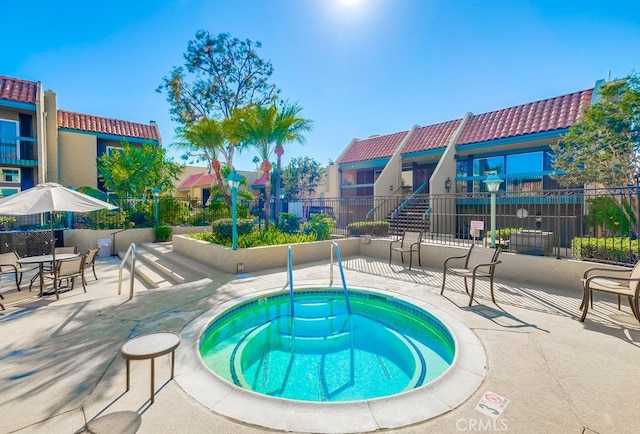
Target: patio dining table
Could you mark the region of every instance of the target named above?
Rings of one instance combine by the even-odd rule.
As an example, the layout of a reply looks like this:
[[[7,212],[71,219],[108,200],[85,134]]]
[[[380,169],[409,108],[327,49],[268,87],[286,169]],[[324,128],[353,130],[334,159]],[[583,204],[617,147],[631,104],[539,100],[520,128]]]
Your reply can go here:
[[[43,297],[44,278],[44,263],[52,263],[54,260],[54,254],[47,254],[45,255],[41,255],[26,257],[18,259],[18,263],[23,264],[38,264],[39,268],[40,291],[38,296]],[[55,255],[55,261],[74,258],[79,256],[79,254],[71,253],[61,253]],[[55,279],[54,280],[54,287],[57,299],[59,299],[59,296]]]

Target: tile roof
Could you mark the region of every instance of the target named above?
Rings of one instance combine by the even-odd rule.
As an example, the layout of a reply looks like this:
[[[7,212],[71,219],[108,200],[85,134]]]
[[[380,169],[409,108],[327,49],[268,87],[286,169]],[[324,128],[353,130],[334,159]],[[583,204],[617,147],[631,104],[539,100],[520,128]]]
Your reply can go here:
[[[473,116],[465,126],[458,141],[458,145],[462,145],[555,130],[567,128],[574,124],[583,110],[590,105],[593,92],[593,88],[582,91],[513,107]]]
[[[340,164],[350,163],[376,159],[380,158],[391,157],[408,133],[408,131],[404,131],[386,135],[370,137],[366,139],[358,139],[354,140],[342,156],[338,159],[337,163]]]
[[[159,141],[159,136],[155,125],[149,124],[144,124],[121,120],[58,110],[57,116],[58,126],[60,128],[108,134],[119,136],[154,140]]]
[[[265,187],[266,181],[265,176],[266,176],[263,172],[262,175],[254,181],[251,185],[252,188],[257,189],[264,189]]]
[[[35,104],[36,102],[38,83],[24,80],[17,79],[0,75],[0,99],[4,99],[16,102],[28,103]]]
[[[449,121],[433,125],[416,128],[410,136],[402,151],[403,155],[415,152],[430,150],[441,148],[445,148],[448,144],[460,125],[462,118],[457,120]]]
[[[210,174],[206,172],[202,173],[198,173],[191,175],[184,181],[175,188],[178,190],[183,190],[188,189],[194,187],[202,187],[209,186],[213,183],[214,177]]]

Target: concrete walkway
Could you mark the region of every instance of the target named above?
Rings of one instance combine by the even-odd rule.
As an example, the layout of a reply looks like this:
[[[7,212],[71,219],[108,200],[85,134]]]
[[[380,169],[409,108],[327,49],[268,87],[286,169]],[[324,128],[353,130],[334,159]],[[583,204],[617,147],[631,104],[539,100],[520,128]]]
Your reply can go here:
[[[0,433],[205,433],[252,433],[272,431],[234,421],[213,413],[187,395],[175,381],[169,381],[169,357],[165,356],[156,360],[156,394],[153,406],[149,401],[149,361],[132,361],[131,390],[125,393],[125,363],[118,348],[130,337],[153,331],[181,331],[200,314],[225,301],[269,288],[282,288],[286,280],[285,270],[272,270],[244,280],[208,269],[208,278],[168,288],[149,290],[137,284],[133,300],[117,293],[118,260],[101,258],[97,263],[98,282],[90,276],[86,295],[79,286],[62,294],[60,301],[49,295],[39,300],[34,293],[11,291],[11,281],[3,276],[1,290],[11,305],[0,316]],[[439,432],[584,433],[637,433],[637,392],[640,388],[640,327],[629,319],[629,306],[618,312],[615,298],[597,293],[595,306],[583,324],[578,321],[581,294],[578,281],[575,288],[537,288],[497,279],[496,304],[490,302],[485,282],[480,284],[477,303],[470,307],[460,279],[451,278],[444,296],[439,296],[441,272],[430,269],[409,270],[395,263],[391,267],[383,260],[361,257],[345,259],[346,279],[350,285],[384,290],[429,303],[455,316],[473,330],[483,345],[487,356],[487,374],[479,389],[462,405],[427,422],[387,432],[408,433]],[[300,284],[328,284],[329,266],[325,262],[296,267],[294,281]],[[499,418],[493,419],[475,409],[487,390],[510,400]],[[261,408],[246,408],[249,413]]]

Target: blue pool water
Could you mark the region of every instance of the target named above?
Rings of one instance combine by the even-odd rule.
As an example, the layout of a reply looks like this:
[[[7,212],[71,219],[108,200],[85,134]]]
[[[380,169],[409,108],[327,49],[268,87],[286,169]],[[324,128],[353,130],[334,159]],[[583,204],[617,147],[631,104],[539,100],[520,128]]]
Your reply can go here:
[[[448,329],[433,315],[412,305],[394,298],[381,296],[371,292],[350,290],[351,313],[348,313],[342,292],[331,289],[314,289],[296,293],[292,320],[289,294],[282,294],[251,301],[235,307],[214,320],[207,328],[200,343],[200,354],[205,364],[214,372],[226,380],[238,386],[271,396],[299,400],[324,402],[361,400],[397,394],[426,384],[441,375],[453,362],[455,351],[454,339]]]

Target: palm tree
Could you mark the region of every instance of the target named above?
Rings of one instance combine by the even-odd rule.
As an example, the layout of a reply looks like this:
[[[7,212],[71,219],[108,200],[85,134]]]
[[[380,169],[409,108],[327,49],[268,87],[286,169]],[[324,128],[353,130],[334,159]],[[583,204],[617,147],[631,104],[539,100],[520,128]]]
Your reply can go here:
[[[297,104],[290,105],[286,103],[280,108],[274,103],[268,106],[251,105],[235,112],[233,116],[236,120],[234,133],[245,143],[255,148],[262,161],[260,168],[263,173],[265,181],[265,227],[268,228],[270,220],[270,202],[271,190],[270,175],[273,166],[269,160],[275,148],[291,141],[305,142],[301,132],[311,130],[311,121],[297,116],[301,109]]]
[[[231,205],[231,198],[224,181],[221,170],[222,165],[219,159],[219,155],[223,155],[227,166],[231,167],[233,154],[233,146],[229,145],[230,141],[225,126],[225,121],[219,121],[215,119],[205,118],[195,123],[190,123],[177,130],[177,141],[172,145],[186,150],[190,153],[194,153],[198,159],[207,161],[214,175],[215,181],[227,204]]]
[[[280,208],[281,184],[281,158],[284,153],[283,145],[287,142],[296,141],[302,145],[304,142],[304,138],[301,133],[310,131],[312,127],[312,121],[297,116],[303,108],[295,104],[285,104],[280,109],[276,123],[279,127],[279,134],[276,135],[276,146],[274,151],[277,157],[276,178],[275,189],[276,187],[275,198],[275,218],[277,221]]]

